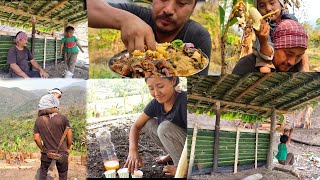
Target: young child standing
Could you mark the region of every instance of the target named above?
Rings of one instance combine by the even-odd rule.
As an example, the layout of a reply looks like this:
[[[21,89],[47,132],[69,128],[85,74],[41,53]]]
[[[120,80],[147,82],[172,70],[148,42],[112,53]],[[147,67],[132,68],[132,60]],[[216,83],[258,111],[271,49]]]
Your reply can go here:
[[[283,165],[293,165],[294,161],[294,155],[292,153],[288,153],[287,146],[288,141],[289,137],[286,135],[282,135],[280,138],[280,144],[278,146],[278,154],[276,155],[276,159],[277,157],[279,163]]]
[[[298,21],[293,14],[289,14],[285,11],[284,6],[284,0],[254,0],[254,4],[262,16],[263,16],[278,9],[282,9],[279,11],[270,19],[270,24],[265,21],[261,22],[260,31],[255,32],[257,38],[254,48],[253,46],[254,52],[255,57],[256,55],[256,67],[259,67],[260,73],[267,73],[273,71],[270,69],[276,69],[272,62],[274,55],[274,46],[271,40],[271,35],[274,29],[280,21],[286,19],[290,19],[296,21]],[[302,66],[298,71],[304,72],[308,72],[309,70],[308,57],[306,53],[302,57]]]
[[[70,26],[67,26],[65,30],[65,37],[61,39],[60,56],[62,56],[63,47],[65,52],[64,57],[65,63],[66,61],[68,71],[70,71],[73,75],[74,71],[78,53],[79,52],[78,48],[78,46],[83,54],[84,52],[81,45],[79,44],[78,39],[74,36],[73,35],[75,30],[74,27]]]

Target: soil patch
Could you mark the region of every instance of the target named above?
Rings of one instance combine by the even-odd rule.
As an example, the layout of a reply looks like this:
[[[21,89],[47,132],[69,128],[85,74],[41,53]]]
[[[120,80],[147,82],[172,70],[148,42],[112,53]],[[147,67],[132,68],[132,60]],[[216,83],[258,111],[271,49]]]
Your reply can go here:
[[[280,180],[278,179],[285,180],[293,180],[298,179],[298,178],[290,174],[279,171],[274,171],[276,170],[270,171],[265,168],[256,168],[258,169],[253,169],[241,171],[236,174],[230,173],[218,173],[214,175],[204,175],[192,176],[192,179],[205,179],[224,180],[239,180],[248,176],[259,173],[263,176],[262,179],[263,180]]]
[[[139,153],[143,161],[144,166],[140,168],[144,173],[143,177],[148,178],[165,177],[162,172],[164,165],[160,165],[155,162],[155,158],[161,155],[165,155],[163,151],[155,144],[149,140],[148,136],[142,132],[140,135],[139,148]],[[129,134],[131,124],[134,122],[126,119],[121,120],[117,119],[115,123],[107,125],[110,131],[111,129],[112,141],[114,144],[116,150],[117,156],[120,162],[120,167],[123,167],[126,161],[129,149]],[[88,162],[87,166],[88,170],[88,177],[93,178],[99,178],[103,177],[104,169],[98,142],[96,138],[95,133],[99,129],[95,129],[88,132],[87,144],[88,148]]]
[[[65,63],[59,61],[57,65],[54,65],[54,62],[47,63],[46,66],[45,70],[49,75],[50,77],[48,78],[64,78],[64,72],[67,68]],[[82,64],[77,64],[79,65],[76,65],[73,78],[82,79],[88,79],[89,77],[89,72],[88,67]],[[9,73],[9,72],[4,70],[0,70],[0,78],[10,78]]]
[[[1,179],[20,180],[24,180],[37,179],[37,178],[39,174],[39,168],[41,163],[38,159],[36,160],[32,160],[34,161],[28,163],[24,162],[15,163],[11,164],[8,164],[3,161],[0,161],[0,169]],[[73,162],[69,160],[68,179],[68,180],[72,180],[76,179],[81,180],[85,180],[87,175],[86,174],[86,166],[80,165],[78,164],[80,163]],[[56,166],[53,171],[48,175],[47,180],[58,180],[59,178],[58,172],[56,168]]]

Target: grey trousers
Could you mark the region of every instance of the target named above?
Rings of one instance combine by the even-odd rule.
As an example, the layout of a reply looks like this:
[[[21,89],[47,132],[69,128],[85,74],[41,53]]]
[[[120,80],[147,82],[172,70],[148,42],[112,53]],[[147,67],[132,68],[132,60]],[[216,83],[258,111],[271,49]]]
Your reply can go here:
[[[155,119],[151,119],[146,122],[146,123],[142,129],[151,139],[154,142],[165,152],[170,155],[172,159],[175,166],[177,166],[179,162],[180,158],[184,145],[187,135],[185,131],[180,127],[169,121],[164,121],[159,124],[157,120]]]
[[[77,58],[78,53],[68,53],[66,52],[64,57],[65,59],[65,61],[67,65],[68,70],[73,73],[74,73],[75,66]]]
[[[278,160],[279,163],[283,165],[289,165],[287,164],[292,165],[294,164],[294,157],[293,153],[289,153],[288,152],[287,157],[285,161]]]

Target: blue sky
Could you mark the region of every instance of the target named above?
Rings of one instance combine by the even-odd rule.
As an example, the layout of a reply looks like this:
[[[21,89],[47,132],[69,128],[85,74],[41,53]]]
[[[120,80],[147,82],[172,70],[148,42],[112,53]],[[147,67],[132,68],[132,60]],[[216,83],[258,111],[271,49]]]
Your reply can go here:
[[[62,88],[66,86],[70,85],[74,83],[86,83],[85,80],[79,79],[64,79],[58,78],[60,79],[38,79],[22,80],[0,80],[0,86],[3,87],[9,87],[9,88],[13,87],[17,87],[21,89],[28,90],[47,89],[58,88]]]
[[[318,0],[303,0],[301,4],[302,4],[302,7],[298,10],[296,11],[296,15],[299,21],[300,22],[304,22],[306,21],[314,25],[316,24],[316,21],[319,17],[320,19],[320,1]],[[300,1],[301,3],[301,0]]]

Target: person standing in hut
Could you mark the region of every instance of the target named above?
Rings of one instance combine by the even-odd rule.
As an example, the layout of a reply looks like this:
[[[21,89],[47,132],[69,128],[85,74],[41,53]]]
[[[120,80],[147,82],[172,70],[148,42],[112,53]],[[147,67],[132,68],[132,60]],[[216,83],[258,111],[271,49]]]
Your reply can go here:
[[[67,26],[65,30],[65,37],[61,39],[60,56],[62,56],[63,48],[65,53],[64,56],[64,61],[66,62],[67,66],[67,70],[73,74],[74,74],[74,71],[77,58],[79,50],[78,48],[78,46],[83,54],[84,52],[81,45],[79,44],[78,39],[74,36],[73,35],[75,30],[74,27],[70,26]]]

